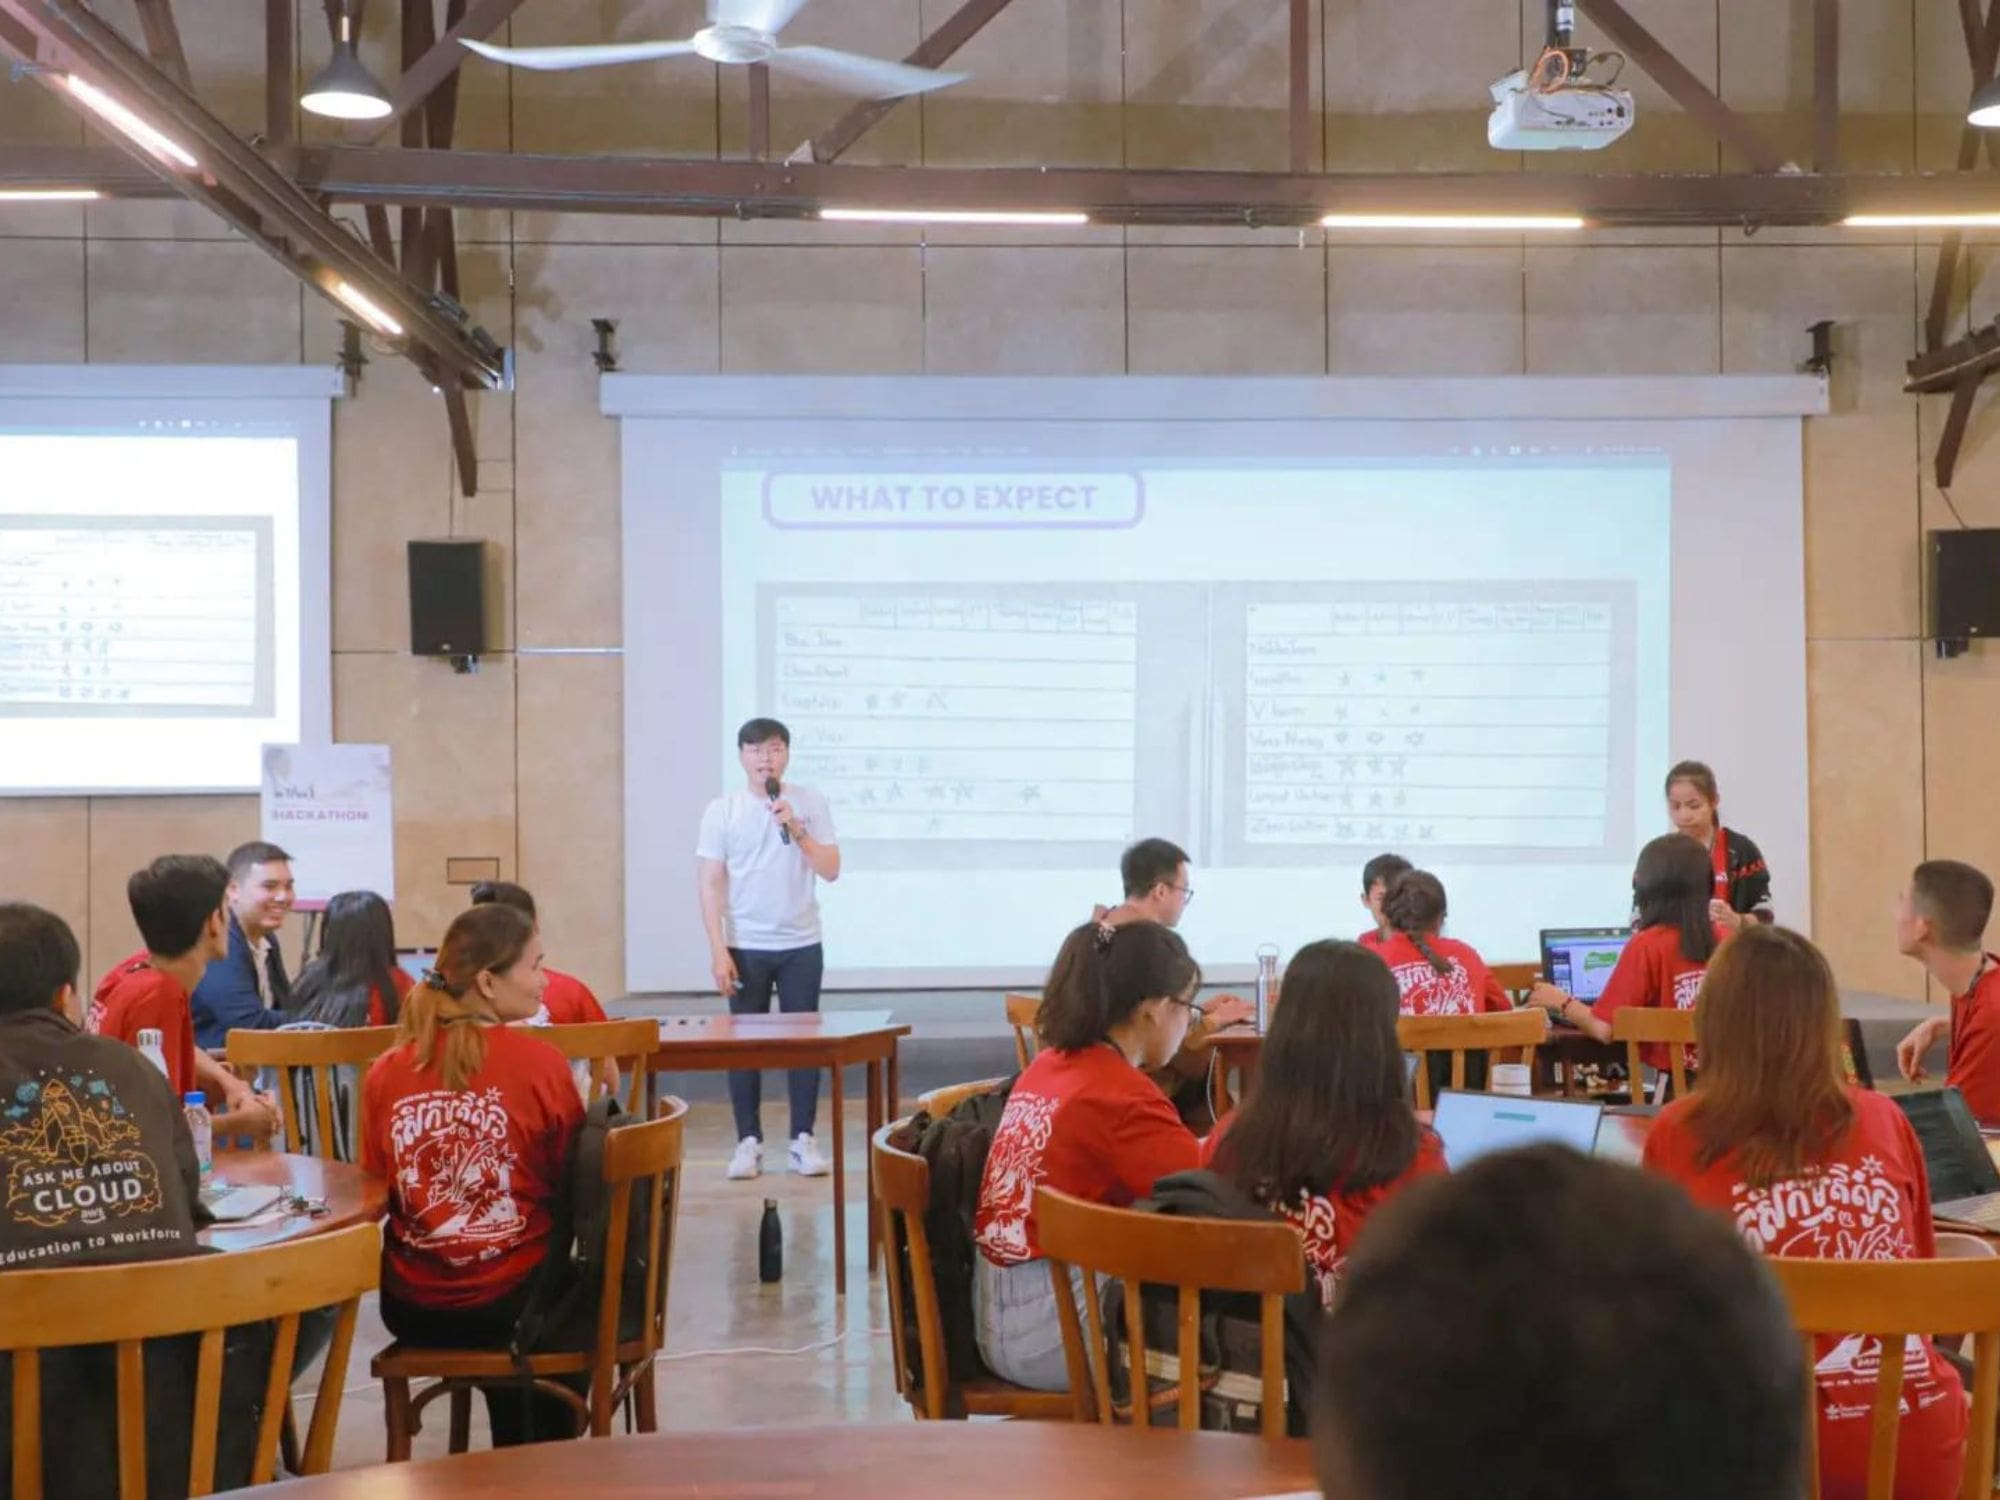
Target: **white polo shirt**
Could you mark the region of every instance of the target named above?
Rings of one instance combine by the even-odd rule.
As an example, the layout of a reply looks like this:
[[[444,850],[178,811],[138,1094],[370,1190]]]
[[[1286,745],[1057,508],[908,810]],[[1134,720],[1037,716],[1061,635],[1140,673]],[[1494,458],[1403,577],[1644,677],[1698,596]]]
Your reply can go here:
[[[809,946],[821,940],[820,914],[815,895],[817,878],[797,845],[783,842],[767,797],[739,789],[711,801],[703,813],[696,848],[697,857],[722,862],[727,870],[728,894],[724,920],[725,940],[729,947],[766,951],[785,951]],[[819,843],[832,846],[838,839],[826,800],[813,788],[786,783],[781,791],[799,825]]]

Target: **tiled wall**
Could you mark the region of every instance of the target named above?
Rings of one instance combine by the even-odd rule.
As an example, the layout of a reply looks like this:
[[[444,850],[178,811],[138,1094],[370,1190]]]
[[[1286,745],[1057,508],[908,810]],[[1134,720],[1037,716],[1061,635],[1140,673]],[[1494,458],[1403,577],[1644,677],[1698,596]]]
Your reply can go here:
[[[1320,234],[1177,230],[946,234],[550,214],[462,215],[465,282],[478,319],[518,352],[518,394],[475,399],[480,496],[457,497],[441,411],[408,367],[379,357],[335,416],[335,731],[395,746],[403,931],[432,939],[457,903],[442,879],[447,855],[494,855],[540,894],[555,961],[616,992],[622,972],[620,664],[616,654],[535,654],[536,648],[617,648],[620,633],[616,424],[597,415],[590,318],[615,317],[622,363],[633,371],[1252,374],[1731,373],[1792,370],[1818,317],[1837,320],[1836,413],[1807,424],[1808,618],[1817,927],[1848,983],[1916,994],[1915,972],[1891,952],[1889,914],[1901,875],[1926,851],[2000,863],[2000,800],[1985,789],[2000,712],[2000,657],[1931,661],[1919,640],[1921,531],[1949,520],[1925,467],[1944,409],[1900,394],[1928,289],[1931,246],[1838,233],[1678,231],[1592,234],[1560,245],[1326,242]],[[1271,167],[1285,164],[1285,6],[1271,0],[1017,0],[959,56],[973,83],[894,113],[852,151],[854,160]],[[0,209],[0,361],[324,361],[337,342],[329,311],[195,208],[112,203],[85,211]],[[1319,26],[1324,160],[1336,170],[1519,170],[1483,145],[1483,88],[1539,42],[1540,5],[1473,0],[1329,0]],[[570,76],[467,69],[459,143],[481,149],[738,154],[745,136],[744,76],[679,61]],[[134,943],[121,885],[139,861],[165,848],[222,848],[254,830],[254,798],[0,801],[6,887],[61,908],[85,933],[93,973]],[[1948,169],[1968,80],[1954,8],[1931,0],[1846,0],[1843,149],[1867,170]],[[1703,0],[1635,0],[1631,8],[1701,76],[1797,153],[1809,138],[1809,8]],[[403,541],[448,533],[491,539],[501,634],[475,677],[406,656]],[[178,5],[199,90],[247,129],[258,125],[262,33],[240,6]],[[513,21],[517,44],[684,35],[701,22],[692,0],[540,2]],[[789,37],[899,56],[958,0],[812,0]],[[1641,78],[1639,128],[1610,152],[1525,163],[1546,170],[1712,170],[1718,150]],[[1981,409],[1953,498],[1971,524],[2000,524],[2000,415]],[[73,142],[76,123],[36,87],[0,83],[0,141]],[[775,80],[773,141],[781,153],[839,112],[841,101]],[[1956,325],[2000,311],[1983,249]],[[307,71],[325,55],[319,0],[300,0]],[[393,6],[371,7],[372,58],[385,75]],[[1720,764],[1758,753],[1748,745],[1711,748]]]

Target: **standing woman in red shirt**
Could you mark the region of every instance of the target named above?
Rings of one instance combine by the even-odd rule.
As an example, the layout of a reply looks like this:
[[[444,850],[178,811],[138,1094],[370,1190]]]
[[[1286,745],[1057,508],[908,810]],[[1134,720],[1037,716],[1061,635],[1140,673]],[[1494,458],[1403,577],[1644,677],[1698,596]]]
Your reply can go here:
[[[1291,1222],[1299,1232],[1324,1305],[1331,1309],[1337,1274],[1369,1214],[1399,1188],[1422,1175],[1447,1170],[1440,1140],[1416,1119],[1409,1097],[1396,1027],[1400,1001],[1395,982],[1379,959],[1358,944],[1327,940],[1308,944],[1287,965],[1254,1081],[1242,1106],[1223,1120],[1203,1145],[1203,1163]]]
[[[385,1229],[380,1303],[383,1321],[396,1338],[427,1347],[507,1348],[547,1250],[555,1201],[567,1188],[568,1162],[583,1110],[565,1058],[531,1031],[508,1026],[535,1013],[542,997],[541,946],[532,921],[512,907],[492,905],[471,909],[452,921],[432,969],[405,1002],[399,1023],[399,1044],[372,1064],[362,1089],[363,1167],[390,1183],[390,1210]],[[572,1434],[574,1417],[561,1399],[505,1386],[486,1389],[495,1445]]]
[[[292,1022],[313,1022],[338,1028],[394,1025],[414,981],[397,963],[393,915],[384,899],[372,891],[348,891],[332,896],[323,915],[318,953],[293,983],[289,1005]]]
[[[1178,1052],[1187,1029],[1201,973],[1177,933],[1149,920],[1116,927],[1090,922],[1070,933],[1047,980],[1038,1026],[1044,1048],[1014,1084],[986,1160],[977,1210],[974,1300],[980,1354],[991,1372],[1013,1383],[1050,1392],[1069,1388],[1053,1282],[1039,1250],[1032,1214],[1035,1191],[1042,1184],[1093,1202],[1123,1207],[1150,1192],[1158,1178],[1197,1166],[1200,1146],[1172,1105],[1141,1069],[1161,1067]]]
[[[1661,1111],[1643,1148],[1646,1167],[1680,1183],[1697,1203],[1727,1215],[1754,1249],[1777,1256],[1876,1261],[1932,1258],[1936,1251],[1925,1162],[1915,1131],[1892,1099],[1847,1084],[1841,1066],[1839,1005],[1833,975],[1820,951],[1794,931],[1756,924],[1723,946],[1708,970],[1696,1016],[1704,1064],[1701,1089]],[[1968,1413],[1961,1381],[1925,1337],[1907,1339],[1895,1492],[1899,1500],[1945,1500],[1959,1491]],[[1816,1372],[1821,1500],[1859,1500],[1866,1492],[1872,1401],[1881,1352],[1875,1336],[1820,1336]]]
[[[1709,857],[1712,882],[1711,915],[1725,931],[1754,922],[1767,924],[1773,921],[1770,874],[1764,856],[1751,838],[1720,823],[1718,782],[1712,769],[1700,761],[1682,761],[1669,770],[1664,784],[1669,816],[1676,830],[1700,842]]]
[[[1582,1002],[1546,981],[1537,984],[1529,999],[1599,1041],[1612,1040],[1611,1017],[1627,1005],[1686,1010],[1695,1007],[1704,974],[1722,935],[1710,911],[1708,853],[1689,835],[1671,834],[1654,839],[1642,849],[1634,871],[1635,930],[1594,1005]],[[1642,1062],[1656,1069],[1668,1066],[1667,1045],[1647,1042],[1642,1050]],[[1699,1048],[1689,1050],[1689,1067],[1696,1065]],[[1641,1080],[1632,1080],[1635,1100]]]

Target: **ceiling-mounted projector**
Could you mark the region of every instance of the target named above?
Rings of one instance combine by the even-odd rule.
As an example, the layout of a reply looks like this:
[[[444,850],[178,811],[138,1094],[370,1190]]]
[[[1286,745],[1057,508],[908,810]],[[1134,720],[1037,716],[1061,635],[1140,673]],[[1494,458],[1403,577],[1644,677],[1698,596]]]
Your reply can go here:
[[[1491,84],[1489,91],[1495,103],[1486,128],[1490,146],[1502,150],[1600,150],[1626,134],[1636,119],[1630,91],[1574,79],[1539,88],[1527,70],[1519,70]]]

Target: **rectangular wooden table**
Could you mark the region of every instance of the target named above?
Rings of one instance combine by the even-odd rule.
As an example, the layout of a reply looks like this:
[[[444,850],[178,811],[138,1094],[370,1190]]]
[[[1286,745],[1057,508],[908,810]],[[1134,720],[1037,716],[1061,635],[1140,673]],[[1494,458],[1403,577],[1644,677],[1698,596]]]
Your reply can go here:
[[[898,1042],[912,1028],[891,1023],[888,1010],[817,1014],[671,1017],[660,1020],[660,1045],[649,1061],[647,1097],[649,1115],[657,1097],[657,1075],[662,1072],[697,1071],[827,1069],[831,1076],[832,1166],[836,1295],[846,1295],[844,1092],[842,1070],[849,1065],[866,1066],[866,1141],[896,1114],[899,1096]],[[872,1272],[877,1262],[876,1206],[872,1191],[872,1164],[868,1165],[868,1268]]]

